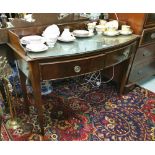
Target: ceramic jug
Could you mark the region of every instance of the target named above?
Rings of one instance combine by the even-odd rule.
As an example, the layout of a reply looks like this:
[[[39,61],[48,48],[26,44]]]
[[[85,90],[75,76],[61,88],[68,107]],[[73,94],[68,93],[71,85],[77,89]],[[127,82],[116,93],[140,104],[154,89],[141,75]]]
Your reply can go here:
[[[69,28],[64,28],[64,30],[61,35],[61,37],[66,38],[66,39],[72,37],[72,33],[70,32]]]

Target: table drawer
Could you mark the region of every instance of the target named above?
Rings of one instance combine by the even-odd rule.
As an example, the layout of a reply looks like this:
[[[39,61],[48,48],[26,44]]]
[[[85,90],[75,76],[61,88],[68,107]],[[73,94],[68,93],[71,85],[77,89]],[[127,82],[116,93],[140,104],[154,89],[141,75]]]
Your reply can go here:
[[[41,63],[39,64],[41,76],[41,80],[53,79],[69,77],[74,76],[80,75],[103,69],[105,65],[105,54],[100,54],[100,55],[88,57],[76,59],[68,60],[57,62],[45,63]]]
[[[155,43],[155,28],[147,28],[149,29],[144,29],[142,35],[140,43],[140,45],[150,44],[151,43]]]
[[[132,44],[128,46],[126,46],[117,50],[112,51],[108,52],[107,51],[107,55],[105,65],[107,67],[111,67],[109,66],[115,65],[127,59],[131,56],[134,46],[135,48],[135,43]]]
[[[147,46],[139,48],[138,49],[136,53],[135,59],[134,60],[135,65],[136,64],[142,61],[146,60],[150,61],[148,60],[153,58],[154,57],[155,57],[155,44],[152,44]]]

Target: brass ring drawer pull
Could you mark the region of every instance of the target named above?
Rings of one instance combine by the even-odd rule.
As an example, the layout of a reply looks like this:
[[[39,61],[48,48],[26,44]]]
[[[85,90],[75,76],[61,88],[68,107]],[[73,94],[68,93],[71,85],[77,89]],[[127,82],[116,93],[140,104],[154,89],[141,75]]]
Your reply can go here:
[[[81,71],[81,67],[79,66],[74,66],[74,70],[77,74],[78,73]]]
[[[155,33],[152,33],[151,36],[152,39],[155,39]]]

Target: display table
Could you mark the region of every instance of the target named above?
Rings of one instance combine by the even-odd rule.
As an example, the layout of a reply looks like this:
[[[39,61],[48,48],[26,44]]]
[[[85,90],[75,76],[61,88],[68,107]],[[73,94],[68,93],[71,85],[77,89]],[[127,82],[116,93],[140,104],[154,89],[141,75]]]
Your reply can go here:
[[[54,48],[50,48],[46,51],[41,52],[39,53],[27,52],[24,46],[22,46],[20,42],[20,38],[24,36],[37,34],[41,35],[43,31],[46,27],[44,25],[39,27],[31,27],[27,28],[13,29],[8,31],[9,35],[9,41],[8,45],[13,49],[15,57],[17,61],[20,76],[21,84],[23,91],[25,102],[26,104],[28,101],[26,91],[26,76],[30,79],[32,86],[34,95],[35,105],[38,111],[38,117],[41,130],[41,134],[45,135],[44,134],[44,128],[43,110],[41,96],[41,89],[40,82],[44,80],[52,80],[70,77],[77,76],[89,73],[107,68],[118,65],[118,64],[122,64],[123,70],[120,74],[120,87],[119,91],[122,95],[126,83],[131,66],[132,61],[134,57],[138,42],[138,36],[136,35],[123,36],[109,37],[101,35],[95,35],[91,37],[85,38],[78,38],[73,42],[68,43],[60,42],[59,41],[55,44]],[[75,28],[74,23],[69,25]]]

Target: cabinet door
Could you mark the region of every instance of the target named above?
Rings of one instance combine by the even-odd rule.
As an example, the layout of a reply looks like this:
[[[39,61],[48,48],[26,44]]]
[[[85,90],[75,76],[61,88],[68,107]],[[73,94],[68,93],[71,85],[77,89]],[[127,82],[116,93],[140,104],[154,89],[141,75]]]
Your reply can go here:
[[[144,26],[145,27],[155,26],[155,13],[150,13],[146,14],[146,16]]]

